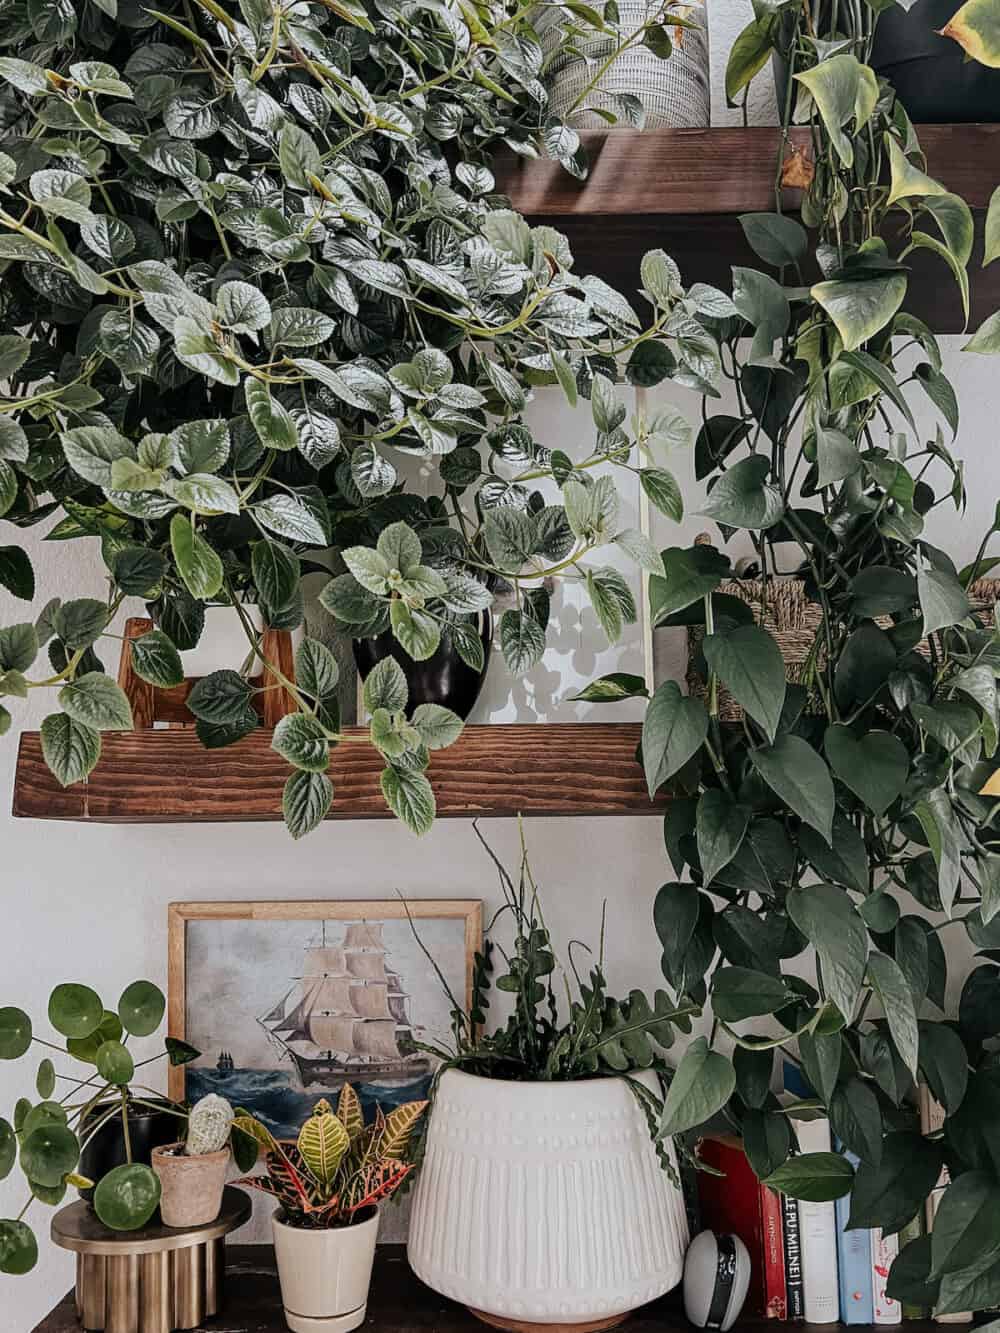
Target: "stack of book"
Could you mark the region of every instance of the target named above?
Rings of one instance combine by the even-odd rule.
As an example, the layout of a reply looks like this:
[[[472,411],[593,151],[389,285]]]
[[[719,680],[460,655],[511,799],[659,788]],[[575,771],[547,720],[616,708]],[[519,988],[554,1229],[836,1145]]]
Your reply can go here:
[[[940,1193],[948,1182],[944,1172],[924,1211],[897,1235],[885,1235],[878,1229],[845,1230],[850,1211],[850,1195],[830,1203],[807,1202],[776,1194],[757,1180],[737,1136],[718,1135],[702,1138],[697,1155],[720,1175],[698,1172],[701,1225],[718,1233],[734,1233],[743,1240],[751,1257],[752,1275],[744,1313],[751,1316],[816,1323],[897,1324],[903,1320],[929,1317],[929,1311],[900,1304],[885,1293],[889,1270],[900,1248],[932,1227]],[[794,1121],[801,1153],[830,1152],[834,1145],[827,1118]],[[942,1112],[925,1088],[921,1089],[921,1128],[926,1134],[940,1127]],[[942,1323],[969,1322],[972,1314],[941,1316]]]

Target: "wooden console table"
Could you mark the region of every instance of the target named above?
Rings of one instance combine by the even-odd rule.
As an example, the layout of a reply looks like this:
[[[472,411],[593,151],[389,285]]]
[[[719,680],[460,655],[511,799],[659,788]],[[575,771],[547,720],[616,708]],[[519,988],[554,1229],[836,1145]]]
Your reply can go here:
[[[368,1304],[368,1317],[360,1333],[484,1333],[485,1326],[459,1305],[429,1290],[410,1270],[403,1245],[379,1245]],[[270,1246],[228,1246],[226,1296],[223,1313],[200,1326],[196,1333],[288,1333],[282,1311],[273,1252]],[[622,1326],[623,1333],[694,1333],[679,1307],[679,1292],[675,1292],[634,1313]],[[32,1333],[79,1333],[71,1291]],[[775,1333],[775,1321],[740,1320],[733,1333]],[[846,1333],[842,1325],[795,1323],[793,1333]],[[941,1333],[939,1326],[926,1319],[899,1325],[900,1333]],[[849,1333],[886,1333],[885,1327],[857,1327]],[[29,1333],[21,1328],[9,1333]]]

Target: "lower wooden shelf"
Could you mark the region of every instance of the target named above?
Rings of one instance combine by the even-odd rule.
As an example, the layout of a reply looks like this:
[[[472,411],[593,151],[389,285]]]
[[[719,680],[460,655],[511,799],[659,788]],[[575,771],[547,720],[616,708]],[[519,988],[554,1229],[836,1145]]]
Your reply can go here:
[[[363,1333],[472,1333],[485,1327],[462,1307],[426,1287],[409,1269],[403,1245],[378,1246]],[[228,1249],[225,1304],[221,1314],[200,1326],[194,1333],[286,1333],[271,1246],[233,1246]],[[675,1291],[632,1314],[622,1327],[635,1333],[690,1333],[691,1328],[679,1308],[679,1293]],[[71,1292],[35,1328],[32,1333],[80,1333]],[[774,1321],[738,1320],[735,1330],[762,1333],[776,1328]],[[909,1321],[899,1327],[907,1333],[938,1333],[939,1325],[922,1320]],[[839,1333],[840,1325],[793,1324],[800,1333]],[[857,1326],[851,1333],[871,1333],[863,1326]]]
[[[101,761],[85,782],[63,789],[45,765],[38,732],[21,734],[13,798],[14,817],[116,823],[280,821],[282,788],[290,770],[284,760],[271,749],[271,731],[261,730],[228,748],[206,751],[191,728],[103,734]],[[469,726],[454,745],[433,755],[428,775],[434,787],[439,817],[534,815],[560,816],[656,814],[664,803],[650,801],[636,753],[641,731],[640,724],[558,724]],[[330,819],[391,818],[378,785],[383,762],[360,729],[350,729],[356,739],[335,748],[330,771],[336,794]]]

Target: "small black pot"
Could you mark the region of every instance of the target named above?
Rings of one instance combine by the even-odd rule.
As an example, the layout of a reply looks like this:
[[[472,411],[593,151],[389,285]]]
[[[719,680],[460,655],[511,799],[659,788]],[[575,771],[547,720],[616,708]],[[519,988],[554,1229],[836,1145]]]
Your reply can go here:
[[[390,631],[373,638],[353,640],[353,653],[360,676],[364,680],[376,664],[389,655],[401,666],[409,688],[409,699],[406,711],[409,717],[419,704],[434,703],[450,709],[464,720],[472,712],[488,670],[493,628],[492,616],[488,610],[480,613],[480,636],[484,651],[484,664],[481,671],[475,671],[462,660],[446,630],[442,633],[440,645],[431,658],[418,662],[410,658]]]
[[[959,7],[955,0],[917,0],[908,13],[895,4],[883,12],[877,21],[871,66],[891,83],[913,123],[1000,123],[1000,71],[967,59],[957,42],[938,34]]]
[[[129,1103],[128,1122],[132,1162],[150,1166],[153,1148],[177,1142],[183,1127],[177,1115],[157,1106],[140,1106]],[[78,1172],[96,1183],[113,1169],[127,1162],[123,1125],[120,1112],[107,1121],[86,1144],[81,1155]],[[118,1103],[110,1101],[96,1106],[87,1119],[92,1124]],[[81,1195],[90,1203],[93,1189],[81,1190]],[[80,1126],[80,1138],[86,1137],[87,1121]],[[164,1100],[161,1105],[165,1108],[171,1104]]]

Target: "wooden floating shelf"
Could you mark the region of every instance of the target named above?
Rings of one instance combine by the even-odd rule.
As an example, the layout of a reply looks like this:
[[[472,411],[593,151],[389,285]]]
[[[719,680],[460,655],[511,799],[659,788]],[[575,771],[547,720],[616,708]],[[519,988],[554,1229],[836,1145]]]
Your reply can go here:
[[[702,281],[729,289],[732,265],[762,266],[745,241],[737,214],[773,210],[775,169],[782,136],[777,128],[721,128],[711,129],[636,131],[592,131],[581,134],[592,163],[587,181],[579,182],[553,161],[530,161],[511,155],[497,167],[498,187],[530,221],[554,224],[568,236],[579,273],[593,272],[627,293],[637,291],[640,258],[650,248],[662,248],[677,261],[686,282]],[[1000,307],[1000,262],[982,271],[982,215],[1000,178],[1000,125],[923,125],[917,129],[930,174],[967,200],[978,216],[977,239],[971,263],[973,329]],[[943,262],[926,251],[911,255],[912,276],[906,307],[939,332],[961,332],[964,322],[956,286]],[[796,130],[792,141],[807,147],[808,133]],[[784,203],[793,210],[797,201],[794,192],[787,192]]]
[[[402,1245],[388,1244],[377,1247],[364,1333],[482,1333],[484,1326],[462,1307],[430,1290],[411,1272]],[[273,1250],[270,1246],[235,1245],[228,1248],[225,1304],[219,1315],[197,1327],[192,1333],[288,1333],[281,1307]],[[678,1290],[630,1314],[623,1327],[624,1333],[692,1333],[680,1306]],[[35,1328],[33,1333],[80,1333],[71,1292]],[[733,1333],[774,1333],[775,1320],[738,1319]],[[798,1333],[839,1333],[845,1326],[832,1324],[816,1325],[798,1322],[791,1326]],[[940,1327],[929,1320],[915,1320],[900,1326],[908,1333],[938,1333]],[[886,1326],[853,1326],[852,1333],[875,1333]]]
[[[206,751],[191,728],[104,733],[100,762],[85,782],[63,789],[46,767],[37,731],[21,734],[14,789],[14,817],[112,823],[280,821],[282,789],[290,768],[271,748],[271,732],[262,729],[230,747]],[[664,802],[650,802],[636,753],[641,724],[561,724],[469,726],[453,746],[433,754],[429,771],[440,817],[536,815],[555,816],[657,814]],[[378,785],[384,761],[367,741],[358,740],[336,747],[329,772],[336,791],[331,819],[391,818]],[[367,732],[354,728],[355,738]]]

